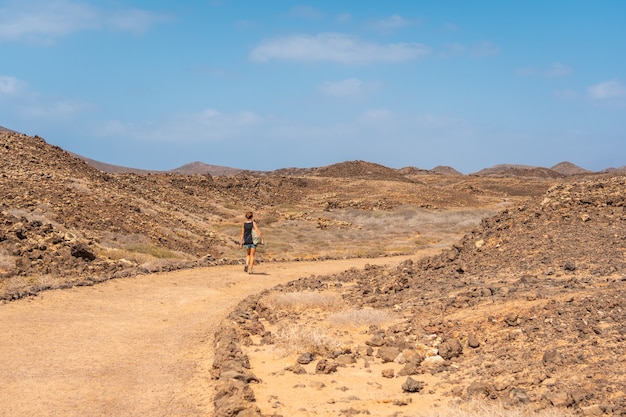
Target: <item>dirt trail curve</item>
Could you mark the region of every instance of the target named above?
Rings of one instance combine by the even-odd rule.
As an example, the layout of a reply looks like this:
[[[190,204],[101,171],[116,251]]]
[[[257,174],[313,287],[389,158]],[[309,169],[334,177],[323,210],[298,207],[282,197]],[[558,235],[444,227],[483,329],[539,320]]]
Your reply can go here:
[[[221,320],[246,296],[300,277],[330,274],[367,264],[396,264],[407,257],[395,258],[363,259],[317,262],[269,263],[258,265],[254,275],[244,274],[241,266],[225,266],[188,270],[109,281],[95,286],[45,292],[36,297],[0,305],[0,416],[90,416],[181,416],[211,416],[213,409],[212,399],[214,392],[209,373],[213,359],[213,336]]]

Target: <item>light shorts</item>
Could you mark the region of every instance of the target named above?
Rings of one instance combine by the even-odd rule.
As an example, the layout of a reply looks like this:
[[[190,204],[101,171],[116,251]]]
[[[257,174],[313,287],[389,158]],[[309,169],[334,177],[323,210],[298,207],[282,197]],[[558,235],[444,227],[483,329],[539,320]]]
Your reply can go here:
[[[258,245],[250,244],[244,244],[244,247],[248,248],[246,249],[256,248],[257,246]]]

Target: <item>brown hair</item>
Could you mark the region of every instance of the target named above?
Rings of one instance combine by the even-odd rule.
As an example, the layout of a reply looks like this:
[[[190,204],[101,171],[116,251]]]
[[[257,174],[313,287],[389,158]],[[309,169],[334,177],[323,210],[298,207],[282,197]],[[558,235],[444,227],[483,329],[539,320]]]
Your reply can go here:
[[[253,218],[253,213],[254,212],[250,211],[248,212],[247,212],[245,216],[248,220]]]

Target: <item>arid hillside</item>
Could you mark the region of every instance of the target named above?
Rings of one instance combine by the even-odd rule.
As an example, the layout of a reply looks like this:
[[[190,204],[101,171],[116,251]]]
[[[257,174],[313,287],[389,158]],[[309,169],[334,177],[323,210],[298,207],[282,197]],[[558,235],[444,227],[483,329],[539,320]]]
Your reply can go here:
[[[358,257],[410,253],[417,247],[450,243],[482,219],[503,207],[542,193],[554,183],[553,179],[513,177],[492,179],[475,176],[449,175],[423,170],[395,170],[361,160],[306,170],[283,170],[261,173],[243,171],[233,176],[213,176],[206,174],[103,172],[95,164],[46,143],[44,139],[2,130],[0,137],[1,200],[0,229],[0,299],[18,298],[48,288],[88,284],[115,277],[202,265],[239,262],[241,258],[238,242],[243,212],[253,210],[266,233],[268,245],[261,254],[261,260],[322,259],[337,257]]]
[[[268,403],[286,415],[307,415],[306,410],[326,410],[326,415],[381,415],[381,403],[387,415],[406,416],[420,415],[421,404],[445,404],[440,416],[449,415],[449,404],[468,399],[490,400],[507,408],[522,407],[531,415],[546,409],[556,409],[552,415],[626,416],[626,363],[623,352],[626,334],[626,176],[553,185],[545,194],[489,217],[440,255],[390,268],[371,267],[330,276],[310,276],[243,301],[223,325],[214,372],[224,384],[215,399],[219,410],[237,406],[253,415],[272,415]],[[263,373],[265,357],[287,346],[298,346],[280,358],[271,373]],[[252,403],[239,396],[247,388],[262,393]],[[248,385],[225,377],[233,372],[247,375]],[[299,388],[287,394],[271,387],[288,384]],[[329,374],[326,384],[320,385],[320,374]],[[315,396],[340,400],[314,402]],[[375,320],[381,315],[390,324],[382,325]],[[343,381],[344,386],[333,388],[332,381]],[[342,396],[335,391],[340,388],[347,393]],[[226,338],[239,344],[224,344]]]
[[[167,270],[243,262],[239,239],[244,211],[253,210],[268,244],[259,250],[260,262],[362,258],[412,254],[418,250],[431,249],[440,254],[393,268],[373,266],[329,276],[311,275],[244,300],[218,331],[213,376],[219,385],[215,398],[216,416],[290,414],[284,392],[270,393],[273,412],[260,408],[269,402],[255,398],[255,388],[267,390],[263,382],[290,372],[301,374],[303,388],[310,386],[306,375],[343,373],[358,370],[371,374],[370,387],[389,386],[400,394],[388,403],[350,395],[349,405],[326,403],[342,415],[372,414],[373,403],[389,408],[389,415],[416,415],[411,406],[415,395],[461,400],[476,397],[501,401],[507,406],[526,406],[536,410],[554,407],[581,415],[626,415],[626,371],[623,351],[626,317],[623,293],[626,285],[626,178],[617,169],[593,174],[565,162],[552,168],[500,165],[466,176],[448,166],[429,170],[409,166],[398,170],[359,160],[311,169],[287,168],[271,172],[240,171],[234,175],[189,174],[184,172],[108,172],[39,138],[0,130],[0,299],[8,302],[49,289],[94,284],[105,280]],[[313,345],[279,361],[295,363],[274,375],[258,375],[250,355],[279,343],[294,345],[282,331],[286,323],[305,330],[320,327],[339,339],[330,347]],[[297,309],[270,302],[275,294],[336,296],[354,311],[386,313],[393,324],[369,323],[364,328],[327,324],[330,312],[321,307]],[[370,372],[383,365],[383,374]]]

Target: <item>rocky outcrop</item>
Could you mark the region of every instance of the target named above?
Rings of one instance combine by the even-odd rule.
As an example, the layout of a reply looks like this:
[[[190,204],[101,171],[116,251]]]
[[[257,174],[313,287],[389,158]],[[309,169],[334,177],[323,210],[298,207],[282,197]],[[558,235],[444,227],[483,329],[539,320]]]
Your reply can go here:
[[[562,184],[550,188],[545,195],[520,207],[506,210],[484,221],[449,250],[420,262],[407,261],[394,268],[370,267],[326,277],[314,276],[294,281],[273,291],[341,291],[344,300],[356,308],[374,307],[395,310],[405,321],[388,328],[371,328],[367,351],[382,362],[400,361],[405,364],[397,377],[407,377],[401,389],[408,393],[419,392],[424,386],[415,375],[427,372],[458,381],[447,395],[466,399],[477,397],[495,400],[511,406],[553,407],[570,409],[581,415],[626,415],[626,363],[619,360],[626,337],[626,258],[626,176],[599,180]],[[237,315],[241,334],[248,334],[260,315],[271,324],[282,318],[250,300]],[[349,372],[335,366],[336,356],[316,357],[319,372]],[[380,378],[395,378],[394,370],[384,369]]]

